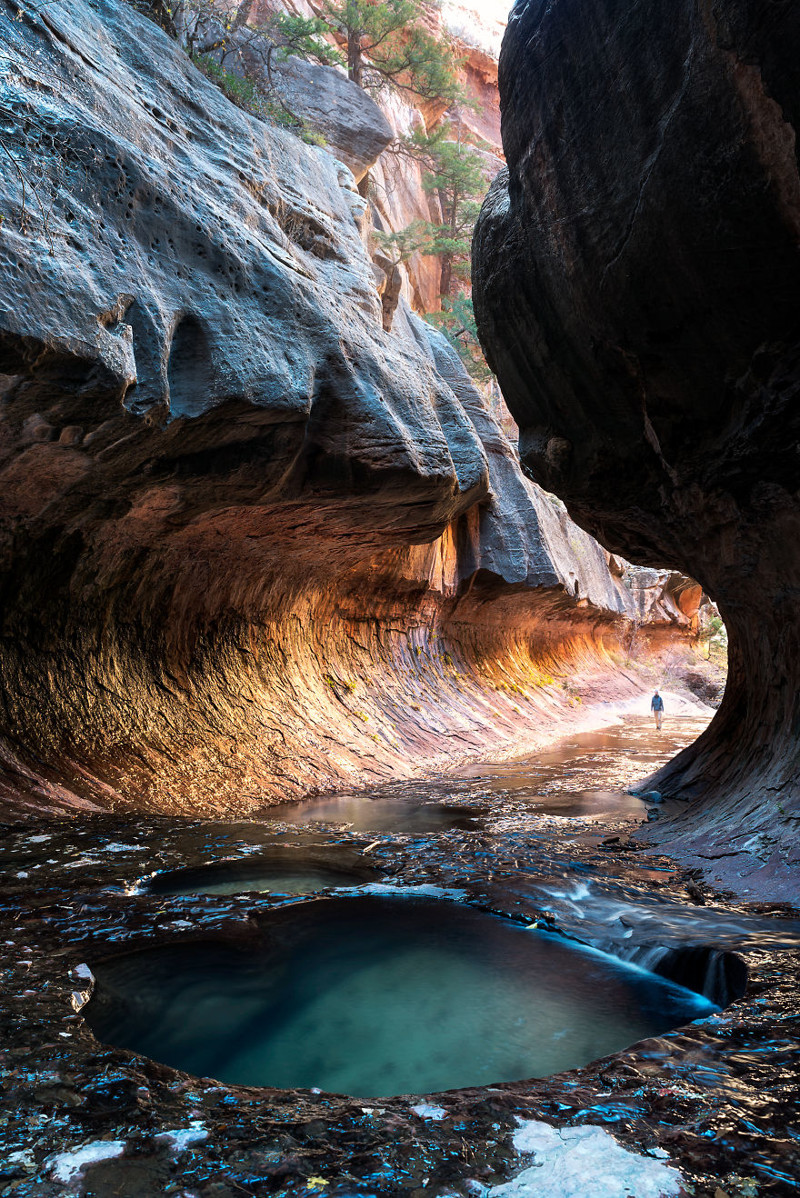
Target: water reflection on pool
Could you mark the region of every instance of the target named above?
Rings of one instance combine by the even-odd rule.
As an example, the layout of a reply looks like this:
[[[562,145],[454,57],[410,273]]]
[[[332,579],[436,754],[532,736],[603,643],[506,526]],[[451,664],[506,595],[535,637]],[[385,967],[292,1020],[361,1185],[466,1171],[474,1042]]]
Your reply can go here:
[[[345,794],[281,805],[278,817],[284,822],[303,825],[321,822],[347,825],[352,831],[424,834],[452,828],[470,830],[478,827],[481,811],[471,807],[443,804],[427,799],[422,795],[372,797],[367,793]],[[408,790],[421,789],[414,784],[409,784]]]
[[[166,872],[146,880],[141,886],[141,892],[169,896],[203,894],[223,896],[245,893],[272,893],[286,895],[309,895],[327,888],[357,885],[375,876],[370,872],[351,872],[300,861],[294,866],[288,863],[252,859],[248,861],[223,861],[200,867]]]

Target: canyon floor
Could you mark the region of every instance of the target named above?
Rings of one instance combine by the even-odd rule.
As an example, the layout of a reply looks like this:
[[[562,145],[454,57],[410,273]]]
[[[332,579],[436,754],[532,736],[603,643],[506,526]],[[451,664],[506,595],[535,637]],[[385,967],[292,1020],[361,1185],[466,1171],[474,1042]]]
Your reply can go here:
[[[69,1193],[102,1198],[173,1194],[186,1198],[234,1198],[241,1194],[364,1196],[482,1195],[497,1198],[590,1194],[685,1195],[709,1198],[793,1193],[800,1168],[800,1143],[792,1127],[799,1091],[795,992],[799,978],[800,911],[712,888],[702,877],[649,850],[642,823],[650,804],[627,791],[700,733],[708,717],[671,716],[660,736],[642,715],[627,716],[602,731],[575,733],[532,756],[468,767],[455,774],[314,799],[268,811],[262,820],[232,822],[103,815],[4,827],[6,870],[0,893],[0,938],[7,1001],[2,1015],[0,1194],[41,1198]],[[397,902],[425,901],[444,911],[465,905],[664,972],[717,1003],[720,1011],[558,1076],[425,1094],[363,1099],[329,1093],[240,1086],[191,1075],[96,1040],[85,1017],[94,1007],[92,967],[100,960],[145,946],[220,943],[250,947],[269,936],[270,921],[294,907],[374,900],[379,895]],[[289,862],[320,872],[341,871],[346,887],[326,886],[315,896],[270,892],[169,894],[171,874],[185,891],[206,874],[251,880],[261,867]]]

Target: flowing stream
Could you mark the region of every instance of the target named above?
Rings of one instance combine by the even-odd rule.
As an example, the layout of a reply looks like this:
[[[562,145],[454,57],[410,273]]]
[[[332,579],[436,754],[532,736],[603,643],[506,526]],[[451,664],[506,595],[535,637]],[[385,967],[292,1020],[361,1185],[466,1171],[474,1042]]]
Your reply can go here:
[[[798,1169],[789,1149],[797,1060],[796,996],[800,919],[785,905],[742,901],[665,858],[648,854],[635,832],[652,812],[671,807],[628,792],[703,730],[705,720],[671,716],[660,735],[646,718],[631,718],[602,732],[582,733],[519,760],[476,763],[456,773],[266,809],[256,821],[109,814],[8,830],[0,906],[6,992],[0,1020],[12,1066],[7,1067],[10,1151],[26,1151],[34,1109],[48,1154],[102,1135],[101,1146],[126,1142],[134,1125],[175,1129],[134,1150],[147,1178],[137,1192],[169,1192],[174,1141],[200,1181],[221,1176],[283,1188],[283,1161],[297,1162],[299,1195],[304,1177],[339,1178],[342,1143],[364,1145],[347,1166],[358,1181],[332,1194],[421,1193],[436,1170],[462,1160],[465,1126],[474,1154],[457,1175],[474,1179],[481,1160],[502,1180],[520,1119],[543,1119],[554,1136],[599,1124],[687,1161],[710,1191],[734,1169],[781,1198]],[[57,1119],[48,1096],[55,1084],[68,1100]],[[117,1192],[117,1177],[99,1178],[97,1192]],[[731,1164],[730,1128],[741,1146]],[[451,1192],[453,1179],[441,1173],[440,1191]]]

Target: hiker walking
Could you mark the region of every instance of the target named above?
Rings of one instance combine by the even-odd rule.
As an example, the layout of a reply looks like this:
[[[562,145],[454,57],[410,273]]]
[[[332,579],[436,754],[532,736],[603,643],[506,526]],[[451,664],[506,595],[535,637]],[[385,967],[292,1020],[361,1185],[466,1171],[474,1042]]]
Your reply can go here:
[[[662,723],[664,708],[663,700],[657,689],[651,699],[651,709],[654,715],[657,730],[660,731],[662,727]]]

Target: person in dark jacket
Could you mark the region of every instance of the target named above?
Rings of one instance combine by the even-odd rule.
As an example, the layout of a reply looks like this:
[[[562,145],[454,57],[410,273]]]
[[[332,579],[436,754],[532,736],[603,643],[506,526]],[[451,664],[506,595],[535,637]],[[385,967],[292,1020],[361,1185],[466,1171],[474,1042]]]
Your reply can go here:
[[[657,730],[661,731],[664,709],[664,705],[663,700],[657,689],[651,699],[651,709],[654,715]]]

